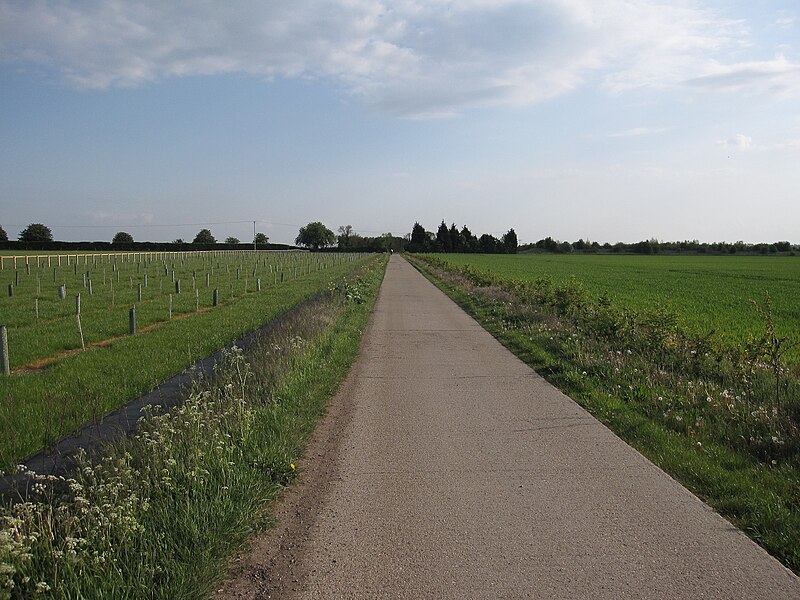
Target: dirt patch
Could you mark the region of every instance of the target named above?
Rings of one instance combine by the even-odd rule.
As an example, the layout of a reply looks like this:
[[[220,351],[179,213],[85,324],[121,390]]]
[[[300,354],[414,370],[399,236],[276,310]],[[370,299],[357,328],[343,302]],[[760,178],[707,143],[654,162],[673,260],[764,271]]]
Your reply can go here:
[[[336,395],[329,401],[326,414],[317,426],[300,463],[300,475],[275,504],[273,511],[275,526],[252,539],[231,562],[228,578],[219,588],[214,596],[214,600],[260,600],[285,597],[300,585],[294,568],[304,550],[303,543],[311,530],[334,481],[338,478],[340,471],[339,459],[342,436],[352,418],[354,404],[351,391],[359,376],[361,359],[360,354],[353,367]]]
[[[117,341],[129,337],[129,335],[121,335],[88,344],[87,343],[85,350],[80,348],[71,349],[49,357],[38,359],[27,364],[16,367],[12,370],[12,374],[30,373],[41,372],[58,361],[80,353],[87,350],[106,347]],[[153,331],[170,322],[184,320],[195,316],[198,314],[209,312],[211,308],[205,307],[196,312],[180,314],[167,321],[157,322],[137,329],[137,334],[145,334]]]

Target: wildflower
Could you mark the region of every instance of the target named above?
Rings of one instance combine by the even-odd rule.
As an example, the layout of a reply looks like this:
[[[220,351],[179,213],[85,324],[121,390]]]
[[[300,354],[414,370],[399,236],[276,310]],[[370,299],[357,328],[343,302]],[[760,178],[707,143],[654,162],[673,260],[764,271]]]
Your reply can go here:
[[[294,463],[290,463],[290,468],[291,468],[293,472],[296,468]]]

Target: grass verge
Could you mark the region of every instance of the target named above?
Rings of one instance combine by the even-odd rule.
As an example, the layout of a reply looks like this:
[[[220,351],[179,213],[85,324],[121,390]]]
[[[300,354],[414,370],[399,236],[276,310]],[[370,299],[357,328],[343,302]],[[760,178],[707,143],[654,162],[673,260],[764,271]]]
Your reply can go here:
[[[329,294],[268,333],[247,353],[232,348],[212,377],[198,381],[185,403],[168,412],[154,411],[143,418],[136,434],[108,447],[98,459],[83,458],[81,466],[71,478],[32,476],[34,500],[3,506],[0,512],[0,598],[25,598],[37,595],[50,598],[192,598],[208,596],[223,575],[228,556],[254,531],[269,524],[269,505],[295,476],[297,460],[326,403],[352,364],[384,274],[385,258],[377,258],[356,277],[332,286]]]
[[[443,264],[409,257],[410,262],[477,320],[503,344],[625,440],[722,514],[796,573],[800,573],[800,457],[798,453],[798,383],[783,371],[777,381],[766,364],[753,362],[740,371],[724,357],[702,346],[702,340],[683,339],[667,325],[660,326],[646,316],[625,313],[625,320],[604,303],[595,305],[568,286],[537,296],[538,291],[509,282],[470,278],[470,272],[447,270]],[[780,398],[772,398],[776,383],[782,388]]]

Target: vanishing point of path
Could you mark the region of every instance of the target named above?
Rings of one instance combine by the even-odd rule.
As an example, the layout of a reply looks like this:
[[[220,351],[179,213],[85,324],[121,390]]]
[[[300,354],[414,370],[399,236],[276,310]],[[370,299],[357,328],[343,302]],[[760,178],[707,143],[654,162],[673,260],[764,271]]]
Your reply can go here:
[[[401,258],[393,255],[359,359],[311,445],[300,481],[279,509],[277,529],[254,544],[218,597],[236,598],[800,598],[800,579],[526,366]]]

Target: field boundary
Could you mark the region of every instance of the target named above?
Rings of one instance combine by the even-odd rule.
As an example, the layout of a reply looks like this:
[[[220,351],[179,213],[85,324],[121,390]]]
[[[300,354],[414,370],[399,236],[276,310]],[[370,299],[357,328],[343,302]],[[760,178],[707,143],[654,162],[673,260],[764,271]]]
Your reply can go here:
[[[138,259],[143,257],[150,260],[157,259],[164,260],[181,256],[203,255],[220,256],[242,254],[250,254],[255,252],[280,253],[305,253],[309,251],[300,249],[260,250],[248,249],[250,250],[198,250],[176,251],[148,251],[132,252],[128,251],[108,252],[75,252],[40,254],[0,255],[0,271],[6,270],[6,261],[11,262],[10,269],[18,269],[18,261],[23,261],[23,266],[31,266],[34,258],[36,262],[36,268],[41,268],[43,259],[47,259],[47,267],[52,267],[55,258],[56,266],[62,266],[62,257],[66,259],[66,265],[81,264],[78,258],[83,258],[83,264],[87,266],[89,258],[93,259],[114,258],[121,257],[123,262],[142,262]]]
[[[327,292],[320,292],[310,298],[294,306],[284,313],[231,343],[196,361],[181,371],[164,380],[152,390],[109,412],[80,426],[73,434],[67,435],[54,442],[50,447],[35,452],[19,462],[38,475],[58,475],[68,472],[73,465],[75,454],[81,450],[93,453],[104,443],[134,431],[146,408],[157,405],[165,410],[180,404],[188,388],[196,378],[211,375],[223,356],[225,349],[235,347],[247,350],[256,337],[273,330],[284,322],[319,302]],[[0,477],[0,494],[16,500],[21,491],[23,500],[28,490],[24,484],[27,478],[23,473]]]

